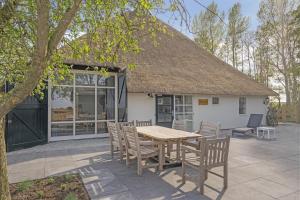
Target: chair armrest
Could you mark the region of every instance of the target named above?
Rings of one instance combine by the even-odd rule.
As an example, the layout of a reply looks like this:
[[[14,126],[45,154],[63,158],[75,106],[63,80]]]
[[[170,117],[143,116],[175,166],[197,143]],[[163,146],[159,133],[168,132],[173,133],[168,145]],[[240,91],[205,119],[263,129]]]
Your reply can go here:
[[[199,154],[200,152],[200,150],[197,150],[193,148],[188,146],[182,145],[181,147],[182,151],[187,152]]]

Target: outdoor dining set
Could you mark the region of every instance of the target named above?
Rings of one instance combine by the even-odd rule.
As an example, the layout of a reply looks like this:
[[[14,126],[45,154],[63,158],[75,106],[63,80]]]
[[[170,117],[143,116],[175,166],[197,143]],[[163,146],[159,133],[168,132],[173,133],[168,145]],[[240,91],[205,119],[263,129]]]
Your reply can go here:
[[[207,178],[209,173],[223,178],[224,188],[227,189],[228,177],[228,159],[230,136],[220,136],[219,131],[219,124],[202,121],[197,132],[186,132],[185,120],[174,120],[171,128],[153,125],[151,120],[147,121],[140,121],[136,120],[131,122],[120,122],[116,123],[112,122],[107,122],[108,131],[110,135],[111,154],[113,158],[115,152],[119,152],[121,162],[125,157],[127,167],[134,158],[137,162],[137,174],[141,176],[144,168],[154,168],[160,171],[170,167],[181,166],[182,183],[185,183],[186,177],[186,169],[189,167],[196,169],[199,174],[198,186],[202,195],[204,192],[204,183]],[[210,170],[217,167],[223,167],[223,173],[219,174]]]

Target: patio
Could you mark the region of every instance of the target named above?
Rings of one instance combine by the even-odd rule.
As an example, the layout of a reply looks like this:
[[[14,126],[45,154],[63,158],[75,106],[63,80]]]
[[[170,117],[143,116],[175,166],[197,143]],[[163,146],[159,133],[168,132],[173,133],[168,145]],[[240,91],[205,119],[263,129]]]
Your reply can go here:
[[[262,140],[258,140],[254,138],[236,137],[231,139],[229,155],[229,188],[224,192],[220,191],[222,187],[222,180],[217,177],[209,176],[206,182],[205,192],[205,196],[200,196],[195,184],[197,179],[196,172],[188,168],[188,173],[189,177],[184,185],[181,184],[180,167],[174,168],[170,168],[158,173],[146,169],[141,177],[137,176],[136,171],[136,166],[134,161],[128,169],[124,163],[120,163],[117,156],[112,160],[110,156],[109,147],[109,143],[107,139],[95,139],[71,141],[57,142],[24,150],[13,152],[8,154],[9,169],[9,176],[10,182],[17,182],[30,179],[35,179],[58,174],[76,172],[80,173],[88,191],[92,199],[200,199],[241,199],[245,200],[249,199],[272,200],[270,199],[295,200],[300,198],[300,125],[292,124],[280,125],[277,129],[277,140],[273,141]]]

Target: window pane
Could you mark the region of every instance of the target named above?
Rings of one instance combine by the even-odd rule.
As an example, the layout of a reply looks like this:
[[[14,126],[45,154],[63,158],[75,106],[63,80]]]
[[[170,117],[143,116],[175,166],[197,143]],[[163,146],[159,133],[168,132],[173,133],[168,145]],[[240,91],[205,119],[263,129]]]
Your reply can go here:
[[[239,114],[246,114],[246,97],[240,97],[239,100]]]
[[[56,80],[54,81],[57,81],[53,83],[56,85],[68,85],[73,86],[73,84],[74,74],[72,73],[68,75],[64,75],[63,78],[63,80],[60,80],[59,76],[60,77],[57,73],[55,76],[56,76]]]
[[[75,127],[76,127],[75,131],[75,135],[80,135],[95,134],[95,123],[93,122],[86,122],[82,123],[76,123]]]
[[[76,102],[75,100],[76,106],[76,110],[75,108],[76,114],[76,120],[94,120],[95,118],[95,89],[93,88],[76,88]]]
[[[185,106],[185,112],[193,112],[192,106]]]
[[[191,105],[192,103],[192,96],[184,96],[185,100],[185,104],[187,105]]]
[[[184,106],[175,106],[175,111],[178,112],[182,112],[180,113],[184,112],[184,108],[183,110]]]
[[[177,104],[182,105],[183,103],[183,96],[175,96],[175,104]]]
[[[184,120],[184,114],[176,114],[175,119],[178,120]]]
[[[95,86],[96,79],[95,81],[95,75],[87,74],[75,74],[75,85],[78,86]]]
[[[193,114],[185,114],[185,119],[189,120],[193,120]]]
[[[99,134],[108,133],[107,127],[107,123],[105,122],[98,122],[97,125],[97,133]]]
[[[115,77],[113,76],[106,77],[100,76],[98,74],[97,79],[97,86],[105,86],[114,87],[115,83]]]
[[[65,124],[52,124],[51,127],[51,135],[52,137],[63,136],[72,136],[73,134],[73,125],[72,123],[69,123]]]
[[[61,87],[57,86],[52,88],[52,92],[51,96],[52,100],[51,105],[52,110],[51,111],[51,119],[53,122],[58,121],[73,121],[73,88],[71,87]]]
[[[114,120],[115,116],[115,91],[114,89],[110,89],[100,88],[102,89],[97,89],[97,120]]]

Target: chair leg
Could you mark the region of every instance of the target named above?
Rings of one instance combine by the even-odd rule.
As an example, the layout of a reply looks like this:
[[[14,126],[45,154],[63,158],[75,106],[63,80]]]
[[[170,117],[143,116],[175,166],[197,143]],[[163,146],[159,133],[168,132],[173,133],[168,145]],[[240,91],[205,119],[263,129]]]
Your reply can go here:
[[[126,150],[126,166],[128,167],[130,163],[130,156],[128,152]]]
[[[208,178],[208,170],[205,170],[205,180],[209,179]]]
[[[120,156],[120,160],[122,163],[123,159],[123,148],[120,147],[120,152],[119,150]]]
[[[111,157],[112,159],[114,155],[114,148],[112,144],[110,145]]]
[[[224,180],[224,189],[226,189],[228,185],[228,168],[227,164],[225,164],[223,170],[224,170],[223,173],[224,173],[223,175],[224,177],[223,176]]]
[[[140,177],[142,174],[142,159],[141,158],[137,158],[137,167],[138,165],[137,171],[137,173]]]
[[[204,193],[204,189],[205,175],[205,170],[200,170],[199,184],[200,194],[203,195]]]

